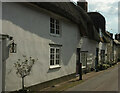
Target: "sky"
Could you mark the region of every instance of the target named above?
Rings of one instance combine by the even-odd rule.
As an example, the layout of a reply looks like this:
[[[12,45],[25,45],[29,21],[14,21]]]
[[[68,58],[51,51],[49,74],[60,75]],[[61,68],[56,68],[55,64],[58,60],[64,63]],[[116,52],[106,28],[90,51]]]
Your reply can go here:
[[[100,13],[105,17],[106,21],[106,30],[115,34],[118,33],[118,3],[120,0],[86,0],[88,3],[88,12],[96,12],[96,11]],[[74,0],[72,1],[76,2],[79,0]]]

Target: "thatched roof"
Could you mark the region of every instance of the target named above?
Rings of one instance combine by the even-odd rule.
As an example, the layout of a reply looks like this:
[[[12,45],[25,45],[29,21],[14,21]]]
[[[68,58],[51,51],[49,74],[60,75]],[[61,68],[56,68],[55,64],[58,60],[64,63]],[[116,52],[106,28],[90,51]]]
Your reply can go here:
[[[88,38],[98,41],[100,41],[99,35],[96,30],[91,19],[85,11],[79,6],[77,6],[71,2],[38,2],[40,3],[36,2],[31,4],[34,4],[49,11],[53,12],[66,18],[77,24],[78,24],[79,28],[80,28],[80,32],[81,36],[88,36]]]
[[[109,43],[110,42],[110,38],[106,31],[106,30],[105,26],[106,28],[106,22],[104,16],[97,12],[89,12],[88,14],[92,20],[98,33],[99,33],[99,29],[100,27],[103,35],[103,36],[100,40],[102,41],[100,42]]]
[[[118,40],[114,40],[114,42],[116,45],[120,45],[120,42]]]
[[[98,12],[89,12],[88,14],[92,20],[98,32],[100,27],[101,28],[103,33],[107,30],[105,30],[106,22],[104,16],[102,15]]]

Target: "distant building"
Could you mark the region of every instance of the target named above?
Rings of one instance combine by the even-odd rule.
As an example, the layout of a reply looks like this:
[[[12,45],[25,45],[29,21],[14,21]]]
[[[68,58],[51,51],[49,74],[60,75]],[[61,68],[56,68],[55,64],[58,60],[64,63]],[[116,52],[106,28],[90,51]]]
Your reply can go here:
[[[115,41],[114,39],[115,47],[116,51],[115,51],[117,55],[117,61],[120,61],[120,34],[115,34]]]

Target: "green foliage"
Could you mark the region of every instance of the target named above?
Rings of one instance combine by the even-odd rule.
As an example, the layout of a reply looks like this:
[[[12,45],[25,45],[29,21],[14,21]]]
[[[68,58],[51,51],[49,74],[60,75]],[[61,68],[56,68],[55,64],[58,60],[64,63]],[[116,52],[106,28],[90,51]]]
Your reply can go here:
[[[99,70],[104,70],[110,67],[110,65],[108,64],[99,64],[98,67]]]

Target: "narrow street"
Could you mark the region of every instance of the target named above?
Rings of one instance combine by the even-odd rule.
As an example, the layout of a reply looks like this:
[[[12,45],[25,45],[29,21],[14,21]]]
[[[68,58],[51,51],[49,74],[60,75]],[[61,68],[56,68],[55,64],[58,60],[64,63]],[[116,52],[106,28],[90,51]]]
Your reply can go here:
[[[120,65],[118,68],[118,65],[114,66],[116,67],[111,68],[96,76],[92,78],[91,78],[84,82],[78,85],[67,90],[65,91],[118,91],[118,69],[119,67],[120,69]]]

